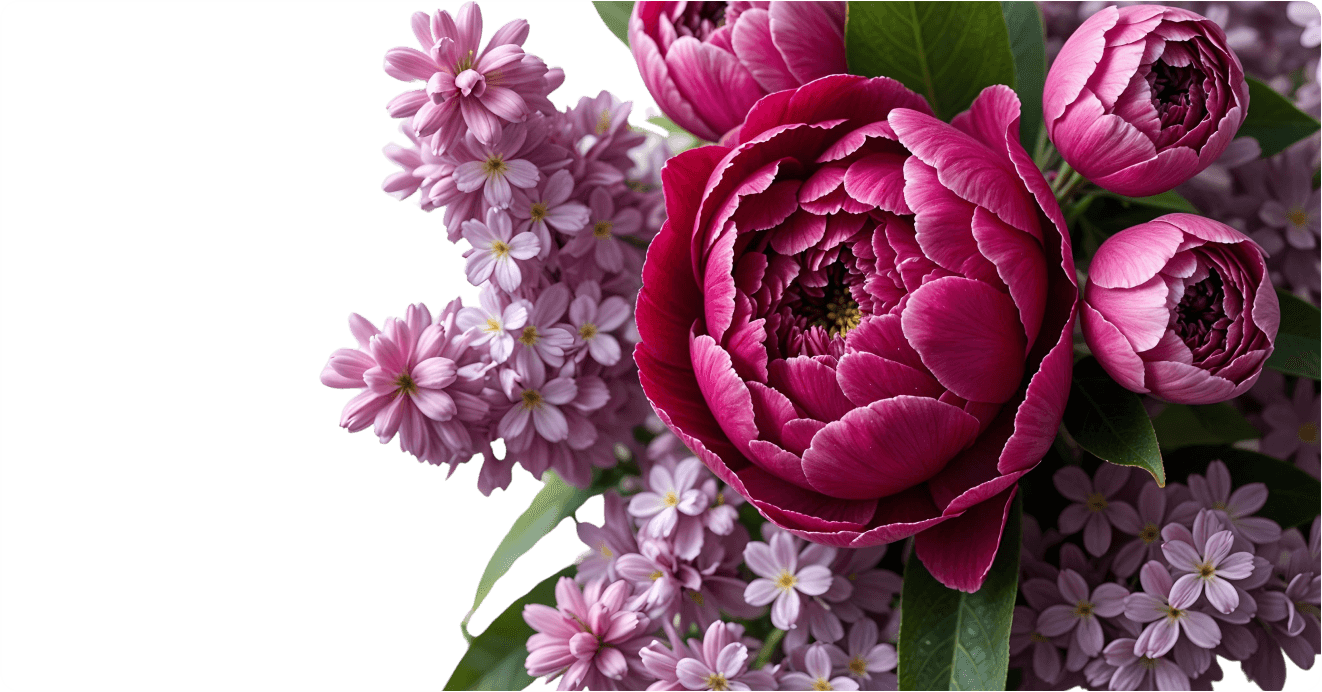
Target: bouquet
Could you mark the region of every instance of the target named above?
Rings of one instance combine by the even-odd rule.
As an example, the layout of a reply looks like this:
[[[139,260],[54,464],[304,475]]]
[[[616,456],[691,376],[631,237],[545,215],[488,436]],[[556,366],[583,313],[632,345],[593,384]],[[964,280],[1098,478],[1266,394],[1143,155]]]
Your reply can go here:
[[[603,495],[603,524],[576,523],[587,554],[512,605],[470,643],[445,689],[517,689],[542,676],[564,689],[1209,689],[1231,661],[1263,689],[1282,689],[1287,659],[1307,670],[1319,651],[1319,372],[1318,11],[1306,3],[1139,5],[1009,2],[595,2],[605,25],[626,45],[661,112],[642,119],[607,90],[559,110],[549,98],[565,75],[522,48],[531,28],[520,19],[486,34],[477,4],[412,16],[415,45],[386,51],[385,73],[410,85],[386,106],[408,140],[384,151],[399,168],[383,189],[438,215],[481,299],[411,307],[381,322],[350,316],[356,347],[334,351],[320,377],[325,385],[357,391],[339,421],[436,466],[480,463],[479,492],[508,487],[517,464],[545,486],[490,559],[474,609],[515,559],[592,496]]]

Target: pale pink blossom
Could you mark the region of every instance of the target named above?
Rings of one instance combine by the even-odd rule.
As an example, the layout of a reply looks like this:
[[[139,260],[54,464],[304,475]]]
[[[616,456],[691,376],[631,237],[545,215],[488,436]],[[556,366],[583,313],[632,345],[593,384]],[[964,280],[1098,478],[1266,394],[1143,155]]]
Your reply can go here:
[[[583,521],[577,524],[577,533],[581,541],[590,547],[590,553],[579,563],[576,578],[581,583],[587,583],[603,576],[612,581],[618,578],[616,563],[621,556],[639,551],[623,498],[612,489],[604,494],[604,518],[601,527]]]
[[[833,676],[833,667],[827,650],[823,644],[812,644],[804,656],[804,672],[786,672],[780,679],[781,688],[787,690],[859,690],[859,685],[854,679],[844,676]]]
[[[514,343],[512,332],[520,331],[527,319],[528,309],[526,301],[518,300],[511,301],[492,284],[488,283],[480,294],[480,308],[465,307],[459,311],[456,322],[459,328],[472,333],[469,343],[474,346],[489,344],[492,363],[503,363],[510,357]]]
[[[850,627],[846,650],[834,645],[827,645],[826,649],[836,672],[850,676],[860,683],[860,688],[865,683],[869,683],[869,689],[886,689],[895,687],[896,677],[894,673],[898,662],[897,652],[893,645],[879,642],[879,631],[875,621],[866,617]]]
[[[1201,510],[1195,520],[1192,534],[1180,524],[1170,524],[1162,534],[1166,541],[1162,546],[1163,553],[1174,571],[1181,575],[1175,582],[1171,592],[1172,601],[1196,600],[1204,591],[1210,603],[1222,613],[1230,613],[1238,607],[1240,599],[1235,587],[1229,582],[1247,579],[1254,572],[1253,555],[1247,552],[1231,553],[1233,538],[1231,531],[1221,530],[1220,520],[1209,510]]]
[[[565,355],[574,345],[574,336],[560,321],[569,306],[571,295],[569,288],[560,282],[542,289],[533,303],[526,322],[515,338],[513,361],[520,372],[528,376],[545,377],[547,367],[558,369],[565,364]]]
[[[691,457],[678,464],[672,469],[661,463],[653,465],[648,477],[648,490],[637,494],[630,501],[628,510],[630,514],[643,520],[639,531],[653,537],[668,537],[675,531],[681,512],[691,516],[699,514],[707,508],[707,498],[696,486],[703,472],[703,466],[699,460]],[[701,524],[697,524],[698,531],[702,529]]]
[[[561,674],[559,689],[640,689],[647,676],[638,652],[652,641],[650,618],[627,607],[629,585],[624,582],[614,582],[608,586],[602,581],[593,582],[582,589],[569,577],[562,577],[556,585],[556,608],[536,603],[524,605],[523,618],[536,633],[527,642],[528,655],[524,665],[532,677]]]
[[[1075,502],[1061,512],[1058,522],[1062,534],[1070,535],[1083,530],[1084,545],[1093,556],[1100,556],[1110,548],[1113,527],[1132,535],[1138,534],[1142,528],[1137,513],[1129,503],[1115,498],[1129,478],[1130,468],[1103,462],[1092,479],[1077,466],[1065,466],[1054,474],[1053,481],[1058,491],[1067,498]]]
[[[1200,509],[1212,509],[1237,538],[1253,544],[1270,543],[1280,539],[1281,527],[1269,518],[1251,516],[1265,505],[1268,495],[1267,487],[1262,483],[1248,483],[1232,490],[1230,473],[1224,462],[1217,460],[1208,465],[1206,476],[1192,473],[1187,480],[1192,499],[1181,504],[1172,512],[1171,521],[1188,525],[1192,523]]]
[[[1187,675],[1176,664],[1161,656],[1150,656],[1138,653],[1136,641],[1129,638],[1119,638],[1107,645],[1104,650],[1106,664],[1115,668],[1109,681],[1110,690],[1190,690],[1190,682]]]
[[[600,297],[600,289],[594,281],[586,287],[580,287],[580,293],[569,306],[569,322],[575,328],[576,345],[581,347],[579,360],[590,355],[593,360],[605,366],[611,366],[620,361],[622,353],[619,341],[611,332],[621,327],[629,318],[631,311],[629,303],[619,296]]]
[[[518,262],[531,259],[538,254],[541,245],[533,233],[514,234],[508,214],[496,209],[490,209],[486,216],[486,223],[474,219],[463,222],[463,236],[473,247],[464,253],[467,259],[466,274],[470,284],[479,285],[491,278],[506,292],[512,292],[518,289],[524,278]]]
[[[624,265],[624,255],[621,238],[636,235],[642,229],[642,217],[638,209],[631,207],[617,208],[615,201],[605,187],[596,187],[589,196],[590,224],[576,233],[562,250],[571,257],[585,257],[590,253],[596,264],[606,272],[620,272]]]
[[[571,174],[566,170],[559,170],[547,177],[535,187],[527,189],[517,188],[513,190],[510,211],[514,218],[519,220],[517,228],[521,232],[529,231],[534,233],[542,244],[540,258],[545,258],[553,246],[553,240],[548,229],[567,234],[575,233],[588,223],[589,213],[587,206],[578,201],[570,201],[574,186]]]
[[[511,125],[500,130],[500,139],[493,144],[484,144],[474,139],[464,139],[454,149],[454,156],[458,163],[454,171],[454,184],[461,192],[473,192],[481,188],[486,204],[502,209],[509,207],[513,199],[512,188],[532,189],[541,177],[536,165],[526,159],[516,158],[523,146],[527,135],[526,129],[518,125]]]
[[[1209,615],[1191,609],[1200,594],[1190,589],[1173,592],[1174,583],[1165,565],[1153,560],[1140,569],[1140,581],[1145,591],[1129,595],[1125,601],[1125,617],[1140,623],[1149,623],[1134,643],[1132,651],[1135,656],[1161,657],[1174,647],[1182,630],[1189,640],[1198,647],[1210,649],[1218,645],[1221,639],[1220,629]]]
[[[735,623],[713,622],[706,630],[702,639],[690,639],[687,644],[679,640],[672,629],[666,628],[672,644],[668,650],[659,640],[654,642],[640,652],[643,664],[657,680],[648,690],[776,690],[778,684],[769,669],[749,670],[750,659],[747,645],[741,641],[743,626]]]
[[[1067,670],[1079,671],[1089,659],[1100,654],[1104,644],[1103,630],[1098,617],[1112,618],[1121,615],[1125,608],[1124,603],[1129,591],[1121,585],[1113,583],[1103,583],[1089,593],[1087,583],[1079,573],[1070,569],[1062,569],[1057,576],[1057,587],[1066,604],[1048,606],[1038,617],[1037,628],[1044,636],[1053,637],[1071,634],[1068,647]]]
[[[501,371],[501,384],[509,399],[513,404],[501,419],[497,428],[500,436],[507,439],[520,436],[531,424],[539,436],[549,442],[565,441],[569,434],[569,425],[560,407],[573,401],[578,393],[577,386],[572,378],[560,377],[547,381],[533,373],[521,380],[515,370]]]
[[[825,593],[832,585],[833,575],[828,566],[836,554],[836,549],[818,544],[808,544],[800,553],[795,536],[783,531],[773,531],[768,543],[751,542],[745,547],[744,558],[750,570],[759,577],[748,584],[744,596],[749,604],[759,606],[773,603],[771,611],[771,624],[780,629],[789,630],[795,627],[800,615],[801,596],[816,596]]]

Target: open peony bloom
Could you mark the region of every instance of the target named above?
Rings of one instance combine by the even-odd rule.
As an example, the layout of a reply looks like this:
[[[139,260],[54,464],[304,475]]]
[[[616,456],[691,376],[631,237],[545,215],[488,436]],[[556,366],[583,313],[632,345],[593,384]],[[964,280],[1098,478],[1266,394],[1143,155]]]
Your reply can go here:
[[[1204,17],[1182,9],[1153,5],[1104,8],[1085,21],[1068,39],[1052,65],[1044,86],[1044,120],[1052,142],[1071,166],[1096,184],[1123,195],[1144,196],[1164,192],[1186,181],[1218,159],[1243,122],[1248,111],[1248,89],[1240,62],[1228,46],[1222,28]]]
[[[991,86],[950,125],[936,120],[922,98],[890,79],[835,75],[766,97],[753,108],[733,145],[696,148],[671,159],[662,173],[668,220],[649,249],[636,314],[641,342],[634,352],[644,389],[661,419],[720,477],[777,525],[814,542],[843,547],[879,545],[917,534],[916,553],[939,580],[955,589],[976,590],[992,563],[1017,479],[1035,466],[1054,439],[1068,393],[1076,290],[1068,237],[1056,202],[1017,140],[1019,103],[1009,87]]]
[[[740,124],[751,107],[766,94],[797,87],[822,76],[847,73],[844,42],[845,2],[775,2],[636,2],[629,25],[629,42],[645,83],[660,108],[676,123],[702,139],[717,141]]]
[[[1092,260],[1082,309],[1082,330],[1091,350],[1108,373],[1127,389],[1177,403],[1204,404],[1230,400],[1252,387],[1272,350],[1279,323],[1279,303],[1267,274],[1262,250],[1245,235],[1226,225],[1196,215],[1177,213],[1129,228],[1104,241]]]

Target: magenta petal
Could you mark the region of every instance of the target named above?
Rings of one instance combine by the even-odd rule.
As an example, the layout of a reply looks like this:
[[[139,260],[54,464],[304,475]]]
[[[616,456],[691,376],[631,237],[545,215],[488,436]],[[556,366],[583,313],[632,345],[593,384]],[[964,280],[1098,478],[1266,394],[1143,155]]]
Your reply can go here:
[[[789,70],[800,84],[807,83],[824,76],[847,73],[844,36],[845,14],[845,2],[784,3],[777,2],[769,6],[771,36],[776,48],[784,58]]]
[[[1144,383],[1144,363],[1135,352],[1134,348],[1121,332],[1098,312],[1085,302],[1080,307],[1082,328],[1086,343],[1104,369],[1120,384],[1131,391],[1147,394],[1148,390]]]
[[[731,33],[731,43],[736,56],[762,88],[770,93],[799,86],[800,82],[790,71],[784,59],[773,43],[768,12],[762,9],[749,9],[742,12]]]
[[[885,497],[921,483],[935,474],[958,452],[973,441],[979,431],[976,419],[957,408],[933,399],[900,395],[851,411],[840,420],[830,423],[813,438],[812,446],[804,453],[804,472],[813,487],[830,496],[851,499]]]
[[[983,282],[957,277],[945,277],[925,284],[911,294],[901,318],[904,335],[919,354],[923,362],[941,384],[962,398],[969,400],[998,403],[1008,400],[1019,386],[1022,378],[1025,338],[1014,303],[1009,297]]]
[[[844,178],[845,191],[856,200],[898,214],[909,214],[913,213],[904,200],[904,162],[907,157],[894,153],[879,153],[869,155],[854,162],[850,165]]]
[[[757,438],[758,433],[753,414],[753,406],[747,387],[734,371],[729,354],[719,347],[711,337],[704,335],[694,338],[691,345],[694,373],[705,400],[722,428],[733,443],[746,454],[748,441]]]
[[[1042,321],[1046,300],[1046,263],[1040,246],[1033,237],[1002,222],[984,208],[980,207],[974,211],[972,230],[979,252],[995,265],[998,276],[1008,288],[1018,310],[1029,348],[1035,343]]]
[[[1001,536],[1017,486],[1012,486],[994,497],[970,509],[962,515],[920,533],[915,540],[915,551],[933,577],[949,588],[971,593],[981,587],[997,553]]]
[[[876,401],[902,395],[937,398],[945,391],[936,380],[926,373],[871,353],[859,352],[845,355],[840,361],[836,371],[837,380],[846,397],[856,406],[866,406]]]
[[[790,359],[773,361],[769,367],[769,382],[810,416],[822,421],[837,420],[856,407],[845,396],[838,385],[835,371],[827,365],[805,356]]]
[[[1089,282],[1100,286],[1110,288],[1133,288],[1151,281],[1175,255],[1184,238],[1184,233],[1174,226],[1166,223],[1151,223],[1127,228],[1112,236],[1098,249],[1089,267]]]
[[[1103,316],[1127,339],[1135,351],[1140,353],[1155,348],[1165,333],[1170,322],[1170,310],[1167,306],[1168,289],[1163,277],[1155,276],[1137,287],[1112,289],[1089,282],[1085,289],[1085,302]]]

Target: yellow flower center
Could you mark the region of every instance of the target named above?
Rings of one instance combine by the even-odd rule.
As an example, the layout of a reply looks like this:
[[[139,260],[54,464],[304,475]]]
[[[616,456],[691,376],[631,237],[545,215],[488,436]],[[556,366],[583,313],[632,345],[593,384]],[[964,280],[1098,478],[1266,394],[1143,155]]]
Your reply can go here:
[[[697,591],[687,591],[688,595],[693,602],[701,608],[704,604],[705,599],[701,593]]]
[[[1140,532],[1139,537],[1145,544],[1150,544],[1156,541],[1160,536],[1160,530],[1158,526],[1152,523],[1147,523]]]
[[[499,259],[504,259],[509,253],[511,248],[508,244],[500,240],[494,240],[491,244],[491,252]]]
[[[716,496],[715,501],[713,506],[721,506],[725,504],[725,498],[723,492],[718,492]]]
[[[867,662],[860,656],[859,656],[852,659],[849,663],[848,668],[854,675],[861,676],[867,674]]]
[[[705,677],[706,689],[717,691],[727,691],[731,689],[725,676],[719,673],[713,673]]]
[[[652,581],[657,581],[663,576],[662,572],[658,571],[653,571],[649,576]]]
[[[797,577],[787,570],[783,570],[775,582],[775,587],[782,591],[787,592],[794,588],[798,581]]]
[[[591,323],[585,323],[579,327],[578,333],[584,341],[592,339],[598,334],[598,330],[595,324]]]
[[[1030,640],[1034,642],[1043,643],[1051,641],[1046,636],[1041,634],[1038,632],[1032,632],[1030,635]]]
[[[508,164],[504,162],[502,154],[493,154],[483,162],[483,173],[488,178],[502,176],[508,172],[509,168]]]
[[[818,691],[829,691],[834,689],[827,678],[818,678],[813,684],[813,690]]]
[[[595,131],[597,135],[604,134],[609,129],[611,122],[610,113],[609,109],[601,111],[596,126]]]
[[[1287,220],[1293,225],[1297,227],[1304,227],[1307,223],[1308,220],[1307,213],[1301,208],[1296,207],[1288,212],[1286,215]]]
[[[486,322],[486,324],[483,330],[490,333],[498,332],[502,330],[502,325],[496,318],[489,318]]]
[[[1086,504],[1089,510],[1093,512],[1099,512],[1105,509],[1108,505],[1104,495],[1098,493],[1091,493],[1086,500]]]
[[[409,372],[403,371],[397,378],[395,382],[396,388],[396,395],[411,394],[416,393],[417,389],[416,383],[413,381]]]
[[[593,228],[593,235],[597,238],[602,239],[612,236],[613,221],[600,221],[595,224]]]
[[[1213,510],[1225,511],[1229,508],[1226,503],[1221,501],[1215,501],[1212,506]]]
[[[609,558],[613,557],[613,551],[604,543],[602,543],[599,548],[599,550],[604,557]]]
[[[545,203],[539,202],[531,204],[530,217],[533,222],[542,222],[548,211]]]
[[[519,338],[519,342],[526,346],[535,346],[541,338],[535,325],[529,325],[524,327]]]
[[[663,503],[667,508],[676,507],[679,503],[679,496],[673,491],[667,491],[663,497]]]
[[[1074,610],[1074,616],[1085,619],[1093,617],[1094,606],[1091,602],[1083,601],[1079,601]]]
[[[1307,422],[1299,426],[1297,434],[1301,442],[1308,444],[1314,444],[1318,442],[1319,436],[1319,428],[1317,423]]]
[[[1167,604],[1160,607],[1159,610],[1165,613],[1165,617],[1172,622],[1175,622],[1184,617],[1185,611],[1179,609],[1173,608]]]
[[[1140,666],[1149,671],[1157,669],[1158,662],[1157,659],[1153,659],[1146,656],[1140,657],[1138,662]]]
[[[1209,563],[1202,563],[1197,565],[1200,578],[1205,579],[1209,579],[1214,576],[1216,571],[1214,566]]]
[[[522,406],[526,409],[531,410],[538,409],[542,406],[543,399],[538,391],[529,389],[522,392]]]

